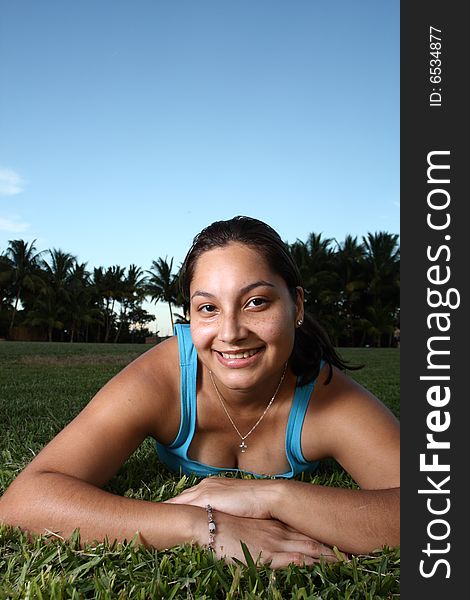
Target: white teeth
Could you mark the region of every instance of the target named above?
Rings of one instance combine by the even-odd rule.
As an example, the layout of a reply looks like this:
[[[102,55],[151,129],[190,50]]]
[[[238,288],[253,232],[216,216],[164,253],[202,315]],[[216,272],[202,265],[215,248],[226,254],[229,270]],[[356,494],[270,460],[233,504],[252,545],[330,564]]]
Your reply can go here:
[[[252,350],[238,353],[229,353],[231,354],[221,352],[221,355],[226,359],[240,359],[245,358],[245,359],[250,357],[257,353],[259,351],[256,349]]]

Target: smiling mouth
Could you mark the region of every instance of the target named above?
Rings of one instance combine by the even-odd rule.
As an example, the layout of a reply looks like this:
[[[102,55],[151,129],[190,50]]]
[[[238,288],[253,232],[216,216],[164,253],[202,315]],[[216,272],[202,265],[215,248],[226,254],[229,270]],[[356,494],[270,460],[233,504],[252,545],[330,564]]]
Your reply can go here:
[[[229,353],[218,351],[217,351],[223,358],[228,360],[233,359],[245,359],[249,358],[253,356],[262,350],[262,348],[258,348],[258,349],[249,350],[241,352],[235,352]]]

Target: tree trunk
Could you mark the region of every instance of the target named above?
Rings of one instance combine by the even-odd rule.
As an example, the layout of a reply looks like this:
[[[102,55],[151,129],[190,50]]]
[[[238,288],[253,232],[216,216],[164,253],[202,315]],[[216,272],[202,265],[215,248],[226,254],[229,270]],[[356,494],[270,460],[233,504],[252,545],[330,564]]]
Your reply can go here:
[[[115,299],[113,298],[110,311],[108,315],[106,331],[105,338],[104,342],[108,342],[109,340],[110,335],[111,331],[111,327],[112,321],[111,316],[114,312],[114,309]]]
[[[17,308],[20,296],[21,290],[21,285],[20,288],[19,288],[15,299],[15,303],[11,320],[9,328],[9,333],[11,334],[14,324],[15,317],[17,312]]]
[[[122,318],[119,323],[118,329],[115,336],[114,341],[114,343],[117,343],[121,332],[122,326]]]
[[[366,331],[363,329],[361,337],[360,346],[363,347],[364,347],[366,339]]]

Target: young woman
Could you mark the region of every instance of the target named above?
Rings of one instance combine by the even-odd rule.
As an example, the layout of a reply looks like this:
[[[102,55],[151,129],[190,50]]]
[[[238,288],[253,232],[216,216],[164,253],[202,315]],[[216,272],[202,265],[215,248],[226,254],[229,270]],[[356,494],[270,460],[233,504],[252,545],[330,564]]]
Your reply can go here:
[[[345,366],[318,325],[304,311],[304,292],[298,271],[279,235],[263,222],[246,217],[212,223],[196,237],[182,267],[183,287],[190,309],[190,325],[177,326],[177,335],[142,355],[109,382],[61,433],[51,441],[17,478],[0,500],[0,521],[40,534],[49,530],[66,537],[78,526],[83,540],[130,539],[138,533],[142,542],[160,549],[187,542],[210,546],[219,557],[243,559],[240,539],[246,543],[253,555],[277,568],[292,563],[312,564],[321,556],[334,561],[333,545],[346,552],[361,553],[399,544],[399,426],[392,414],[372,395],[342,372]],[[155,438],[160,459],[171,469],[209,478],[167,502],[155,503],[116,496],[101,489],[147,436]],[[291,479],[303,471],[312,472],[323,457],[334,457],[353,478],[361,489],[331,488]],[[223,472],[240,470],[257,475],[253,480],[219,477]]]

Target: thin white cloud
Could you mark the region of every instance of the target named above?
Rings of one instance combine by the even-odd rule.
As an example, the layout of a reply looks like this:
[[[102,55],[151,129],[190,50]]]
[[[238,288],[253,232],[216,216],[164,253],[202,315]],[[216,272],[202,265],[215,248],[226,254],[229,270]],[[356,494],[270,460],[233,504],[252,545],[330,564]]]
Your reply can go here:
[[[29,229],[30,225],[29,223],[22,222],[2,217],[0,217],[0,231],[3,231],[11,233],[22,233]]]
[[[21,193],[23,190],[25,183],[24,179],[17,172],[10,168],[0,167],[0,196],[6,196],[15,195]]]

